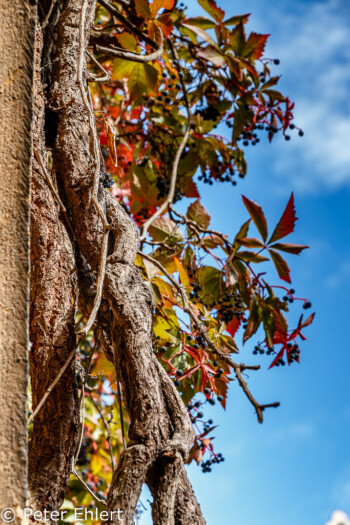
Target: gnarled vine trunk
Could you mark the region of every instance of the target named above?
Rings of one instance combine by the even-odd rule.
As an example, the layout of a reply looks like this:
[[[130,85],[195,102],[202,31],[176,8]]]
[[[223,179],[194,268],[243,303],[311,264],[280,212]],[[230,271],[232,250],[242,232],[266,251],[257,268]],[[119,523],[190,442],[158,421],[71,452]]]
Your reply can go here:
[[[95,131],[85,99],[87,86],[86,50],[95,11],[95,0],[67,0],[56,5],[44,35],[43,46],[40,25],[37,30],[35,93],[34,147],[35,151],[32,193],[32,282],[31,309],[31,372],[34,410],[76,344],[74,329],[74,313],[77,284],[73,270],[81,268],[79,261],[84,260],[84,268],[93,284],[101,268],[104,242],[109,234],[102,298],[103,313],[98,314],[95,330],[96,337],[114,363],[123,388],[123,394],[130,416],[129,442],[115,471],[108,495],[108,507],[110,511],[122,509],[125,525],[131,524],[143,482],[148,484],[153,496],[153,522],[158,525],[202,525],[204,520],[183,465],[193,440],[192,425],[180,396],[153,353],[152,344],[152,296],[134,263],[139,241],[136,229],[128,215],[96,178],[100,169],[98,153],[94,147]],[[31,442],[29,479],[33,502],[39,509],[60,507],[70,474],[77,444],[79,407],[73,360],[34,420],[33,437]],[[81,289],[79,300],[87,312],[91,310],[91,294],[96,293],[96,286],[89,291]],[[51,149],[52,171],[48,172],[48,145]],[[43,2],[43,11],[47,14],[51,2]],[[119,523],[112,518],[109,523]]]

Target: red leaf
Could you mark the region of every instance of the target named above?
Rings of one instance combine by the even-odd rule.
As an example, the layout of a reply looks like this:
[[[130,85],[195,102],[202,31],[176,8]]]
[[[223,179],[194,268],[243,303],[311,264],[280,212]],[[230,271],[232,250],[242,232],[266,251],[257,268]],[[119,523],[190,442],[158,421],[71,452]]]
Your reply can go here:
[[[281,358],[282,358],[284,353],[285,347],[284,345],[283,347],[278,353],[273,361],[269,367],[269,369],[270,369],[275,366],[277,361]]]
[[[267,222],[264,213],[262,209],[258,204],[242,195],[243,200],[244,204],[248,211],[253,221],[265,242],[267,238],[268,232]]]
[[[289,283],[291,283],[290,274],[290,270],[287,263],[279,253],[273,250],[269,249],[270,254],[279,276],[281,279]]]
[[[161,28],[166,38],[169,38],[173,27],[172,20],[170,14],[171,13],[164,13],[164,14],[158,17],[156,21],[157,23]]]
[[[227,323],[226,328],[232,337],[234,337],[239,328],[239,327],[241,323],[241,319],[239,318],[234,318],[234,319]]]
[[[294,201],[294,197],[293,193],[292,193],[288,203],[274,231],[269,241],[269,244],[278,240],[286,236],[294,231],[295,223],[297,219],[295,213]]]
[[[300,329],[305,327],[311,325],[314,319],[315,315],[315,313],[313,313],[303,322],[302,323],[303,316],[301,316],[298,327]]]
[[[300,254],[302,250],[309,248],[308,246],[291,243],[276,243],[271,246],[271,248],[289,253],[298,255]]]
[[[262,57],[267,40],[270,35],[269,34],[263,35],[252,32],[249,37],[244,47],[242,54],[242,58],[250,58],[254,60],[258,60]]]

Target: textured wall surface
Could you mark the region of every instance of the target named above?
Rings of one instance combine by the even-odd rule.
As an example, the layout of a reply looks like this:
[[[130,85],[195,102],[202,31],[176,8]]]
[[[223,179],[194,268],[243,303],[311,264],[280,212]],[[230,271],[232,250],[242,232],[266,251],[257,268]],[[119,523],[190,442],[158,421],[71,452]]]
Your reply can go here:
[[[27,493],[27,405],[28,332],[29,254],[29,192],[30,184],[33,56],[35,24],[35,2],[30,0],[0,0],[0,203],[0,464],[0,507],[20,505],[24,506]]]

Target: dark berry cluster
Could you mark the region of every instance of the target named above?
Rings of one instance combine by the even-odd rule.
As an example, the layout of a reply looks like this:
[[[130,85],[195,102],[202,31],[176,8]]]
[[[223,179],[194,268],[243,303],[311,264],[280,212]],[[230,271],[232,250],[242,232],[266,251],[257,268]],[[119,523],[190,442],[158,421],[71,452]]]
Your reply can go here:
[[[232,163],[219,160],[216,166],[203,172],[198,178],[199,181],[202,181],[206,184],[213,185],[214,180],[221,182],[228,182],[235,186],[237,185],[237,181],[235,179],[235,175],[236,173],[233,167]],[[244,174],[238,172],[239,178],[244,178]]]
[[[202,290],[202,288],[200,284],[198,283],[192,283],[192,290],[189,295],[190,299],[199,299],[200,296],[199,292],[203,291]]]
[[[238,318],[242,318],[244,315],[243,305],[239,296],[234,290],[233,292],[228,292],[224,294],[218,299],[217,316],[221,318],[225,323],[232,321],[234,317]],[[245,321],[244,316],[242,320]]]
[[[204,461],[203,460],[201,464],[202,472],[204,473],[208,473],[212,471],[212,468],[211,468],[213,464],[217,464],[221,462],[225,461],[225,459],[221,453],[217,453],[219,454],[214,454],[212,458],[208,460]]]
[[[196,402],[188,404],[187,408],[189,412],[190,419],[193,424],[197,422],[197,420],[202,418],[204,417],[204,413],[198,410],[201,407],[202,403],[198,401],[196,401]]]
[[[285,296],[283,296],[282,300],[286,302],[292,303],[294,302],[294,298],[293,295],[295,294],[295,290],[293,288],[289,290]]]
[[[279,358],[275,364],[275,366],[285,366],[286,363],[285,362],[283,359],[284,358]]]
[[[108,172],[104,172],[100,174],[100,179],[102,184],[104,188],[110,188],[114,185],[114,181],[113,179]]]
[[[296,361],[298,362],[300,358],[300,349],[298,345],[296,344],[294,344],[288,343],[287,347],[287,351],[288,359],[289,363]]]
[[[84,466],[89,463],[89,461],[88,454],[91,452],[92,448],[92,441],[90,437],[86,436],[84,436],[82,440],[82,442],[79,454],[77,461],[77,465],[80,466]]]

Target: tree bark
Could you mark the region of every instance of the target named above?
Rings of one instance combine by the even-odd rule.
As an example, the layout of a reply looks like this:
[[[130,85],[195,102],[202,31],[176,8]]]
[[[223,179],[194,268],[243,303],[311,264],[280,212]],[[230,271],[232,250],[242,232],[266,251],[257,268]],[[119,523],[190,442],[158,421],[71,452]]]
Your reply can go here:
[[[46,78],[47,86],[46,98],[57,117],[57,130],[53,129],[54,145],[52,152],[53,168],[57,181],[56,187],[72,222],[77,250],[84,261],[90,282],[95,283],[101,263],[102,246],[108,222],[109,240],[102,299],[104,315],[100,312],[95,333],[108,356],[113,358],[123,389],[123,396],[130,415],[129,444],[122,456],[113,477],[108,496],[108,507],[110,511],[121,509],[125,525],[131,525],[143,483],[148,483],[154,496],[153,519],[155,525],[193,524],[202,525],[204,521],[186,474],[183,463],[193,442],[192,425],[184,405],[175,387],[153,353],[152,342],[152,324],[153,304],[152,295],[134,263],[139,243],[139,237],[135,226],[123,209],[99,181],[100,161],[94,150],[95,124],[87,107],[84,92],[87,87],[86,49],[95,12],[95,0],[66,0],[56,18],[54,47],[43,51],[45,59],[52,69]],[[70,330],[72,314],[69,304],[71,282],[68,277],[70,264],[70,248],[65,251],[65,232],[58,216],[57,201],[47,195],[47,186],[38,167],[35,190],[38,196],[37,205],[33,209],[37,251],[33,260],[41,259],[38,269],[45,286],[40,288],[41,298],[56,315],[59,301],[63,323],[53,333],[46,318],[39,315],[40,322],[32,325],[34,334],[39,335],[33,354],[32,367],[37,402],[56,373],[60,356],[68,355],[71,342]],[[60,453],[72,454],[72,447],[67,453],[68,420],[74,428],[74,381],[69,368],[61,380],[61,386],[67,394],[65,398],[58,385],[51,394],[50,404],[43,408],[34,433],[31,466],[34,470],[34,491],[40,502],[48,498],[50,506],[60,501],[63,486],[69,478],[71,466],[68,460],[60,463],[61,484],[54,482],[54,473],[46,466],[47,456],[43,453],[35,460],[47,438],[59,461]],[[70,408],[69,416],[59,435],[40,436],[49,413],[53,431],[58,420],[54,412],[54,406],[63,402]],[[40,492],[38,486],[41,471],[47,480],[51,472],[51,488],[56,493]],[[96,286],[90,291],[82,290],[80,300],[85,301],[84,311],[91,310],[91,296],[96,294]],[[83,67],[83,89],[78,74],[79,62]],[[33,293],[33,324],[35,317],[36,293]],[[35,375],[41,373],[41,382],[36,381]],[[55,284],[55,289],[50,288],[50,278]],[[48,271],[54,261],[56,270]],[[57,244],[60,248],[60,254],[54,249]],[[40,141],[36,147],[44,149]],[[32,279],[40,280],[34,273]],[[39,370],[43,361],[44,371]],[[109,523],[120,523],[117,519]]]
[[[43,40],[40,25],[38,25],[36,34],[34,94],[33,145],[34,150],[33,163],[31,215],[31,281],[30,334],[32,345],[30,355],[30,371],[33,405],[34,410],[72,351],[76,344],[74,325],[75,306],[74,302],[75,294],[74,274],[75,262],[73,247],[65,227],[63,218],[57,201],[49,186],[48,178],[53,176],[46,169],[48,153],[45,143],[45,107],[46,103],[41,71]],[[59,509],[63,501],[72,466],[72,460],[76,450],[79,425],[79,401],[76,375],[75,360],[72,361],[34,420],[32,437],[29,448],[29,481],[31,500],[31,505],[34,509],[51,511]],[[50,184],[55,185],[53,178]]]
[[[30,0],[14,0],[10,2],[1,2],[0,7],[0,87],[0,208],[1,212],[0,257],[0,397],[1,410],[0,431],[0,507],[24,507],[27,497],[27,401],[28,333],[29,263],[29,199],[31,152],[32,94],[33,53],[35,29],[35,2]]]

